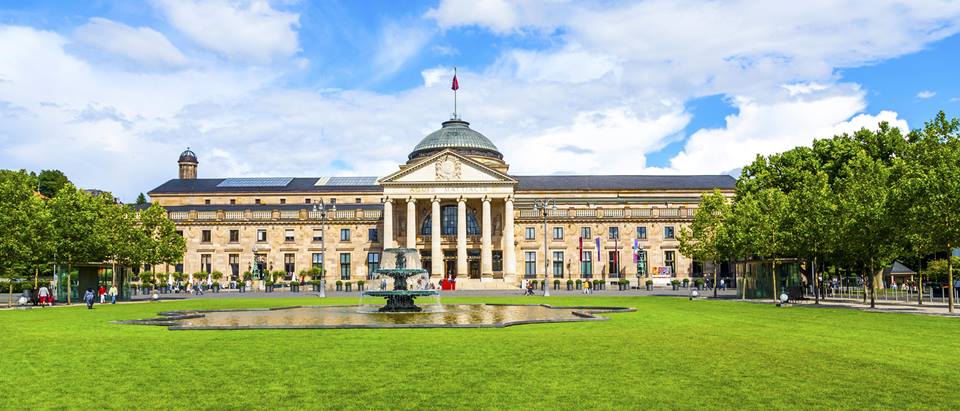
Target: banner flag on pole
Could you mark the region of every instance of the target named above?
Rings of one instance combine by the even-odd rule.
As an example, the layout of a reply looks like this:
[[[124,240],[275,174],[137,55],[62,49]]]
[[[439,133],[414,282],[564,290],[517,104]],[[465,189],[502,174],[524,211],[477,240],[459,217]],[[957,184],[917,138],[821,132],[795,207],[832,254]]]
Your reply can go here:
[[[579,238],[579,248],[578,246],[579,254],[579,261],[582,262],[583,262],[583,238],[581,235]]]

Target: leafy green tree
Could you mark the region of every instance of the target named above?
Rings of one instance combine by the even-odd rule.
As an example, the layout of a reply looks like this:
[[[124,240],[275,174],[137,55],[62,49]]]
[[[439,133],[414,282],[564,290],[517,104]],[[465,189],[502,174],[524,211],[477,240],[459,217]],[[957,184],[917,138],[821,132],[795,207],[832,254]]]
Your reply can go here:
[[[53,257],[52,235],[49,211],[44,200],[35,192],[30,175],[23,171],[0,170],[0,275],[8,277],[27,274],[31,272],[36,273],[39,268]]]
[[[147,202],[147,200],[144,194],[145,193],[140,192],[135,201],[135,204],[138,205],[145,205]]]
[[[93,196],[71,184],[66,184],[49,203],[52,224],[55,237],[54,244],[58,259],[67,260],[67,283],[68,303],[70,303],[70,286],[72,271],[72,264],[80,262],[103,262],[108,254],[106,233],[104,229],[103,217],[104,213],[104,201]]]
[[[837,200],[828,182],[828,176],[823,170],[807,169],[800,172],[801,176],[798,186],[789,195],[784,220],[785,226],[791,228],[785,232],[785,245],[789,254],[805,258],[809,263],[809,277],[815,288],[815,299],[819,302],[819,287],[817,267],[818,258],[821,262],[824,256],[831,252],[838,239],[836,231],[837,223]]]
[[[37,177],[39,192],[48,198],[52,198],[65,186],[71,182],[69,180],[64,173],[59,170],[42,170]]]
[[[730,212],[729,199],[718,190],[703,194],[692,223],[687,227],[682,228],[678,234],[678,238],[680,245],[680,252],[696,260],[713,263],[713,280],[714,297],[717,297],[717,267],[720,261],[730,257],[730,251],[723,242],[727,238],[725,234],[725,221]]]
[[[733,216],[730,222],[736,235],[740,237],[742,242],[739,248],[741,253],[768,258],[772,261],[772,290],[775,301],[778,294],[778,282],[776,278],[776,270],[779,259],[785,255],[787,250],[785,243],[786,237],[783,223],[787,209],[788,198],[783,192],[775,188],[766,188],[755,192],[747,192],[742,195],[738,195],[732,209]]]
[[[147,248],[145,252],[144,262],[152,265],[165,264],[165,272],[169,277],[169,266],[182,260],[185,249],[185,242],[182,236],[177,232],[175,224],[169,219],[166,210],[158,204],[153,204],[148,208],[139,212],[139,226],[147,240]]]
[[[911,132],[907,137],[911,144],[907,156],[899,192],[909,203],[907,209],[909,218],[908,225],[913,232],[912,239],[924,244],[935,250],[948,252],[960,243],[960,119],[948,119],[942,111],[931,121],[926,123],[922,129]],[[947,281],[953,286],[953,268],[952,259],[947,259]],[[950,292],[949,311],[954,312],[955,302]]]

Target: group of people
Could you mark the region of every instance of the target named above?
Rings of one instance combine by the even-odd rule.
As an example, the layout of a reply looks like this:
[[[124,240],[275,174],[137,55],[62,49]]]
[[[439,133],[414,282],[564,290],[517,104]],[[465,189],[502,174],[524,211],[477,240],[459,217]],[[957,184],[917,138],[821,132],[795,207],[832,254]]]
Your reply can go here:
[[[100,284],[97,290],[90,288],[86,290],[83,296],[83,300],[86,304],[88,309],[92,309],[98,297],[100,304],[105,304],[108,297],[111,304],[116,304],[116,300],[118,295],[118,288],[112,284],[108,290],[104,284]]]

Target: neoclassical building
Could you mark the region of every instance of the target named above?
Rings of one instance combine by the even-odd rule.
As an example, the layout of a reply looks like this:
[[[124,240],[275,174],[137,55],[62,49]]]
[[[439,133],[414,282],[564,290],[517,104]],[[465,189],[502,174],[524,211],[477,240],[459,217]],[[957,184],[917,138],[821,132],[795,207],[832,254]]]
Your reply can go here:
[[[291,278],[312,267],[323,268],[329,282],[367,280],[377,268],[384,248],[406,247],[419,249],[423,266],[430,271],[432,281],[455,277],[458,289],[516,288],[523,279],[544,279],[545,260],[549,279],[629,279],[634,285],[649,278],[660,283],[697,274],[700,265],[680,254],[676,234],[692,217],[702,192],[717,188],[732,195],[735,179],[727,175],[558,175],[530,176],[512,175],[502,153],[490,140],[459,119],[450,119],[416,145],[396,172],[382,177],[240,178],[197,178],[198,156],[188,149],[179,158],[179,176],[148,192],[153,202],[163,205],[186,239],[187,249],[182,263],[170,269],[188,273],[218,271],[225,274],[224,281],[257,267],[271,271],[284,270]],[[534,209],[536,200],[553,199],[546,213],[546,233],[542,209]]]

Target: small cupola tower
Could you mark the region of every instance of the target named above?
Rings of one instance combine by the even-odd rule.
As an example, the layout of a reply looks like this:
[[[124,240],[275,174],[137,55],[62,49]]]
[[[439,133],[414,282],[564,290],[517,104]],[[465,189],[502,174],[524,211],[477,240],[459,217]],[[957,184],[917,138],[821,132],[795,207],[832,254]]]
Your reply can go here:
[[[197,169],[198,161],[195,153],[188,148],[182,152],[178,160],[179,168],[179,179],[197,179]]]

